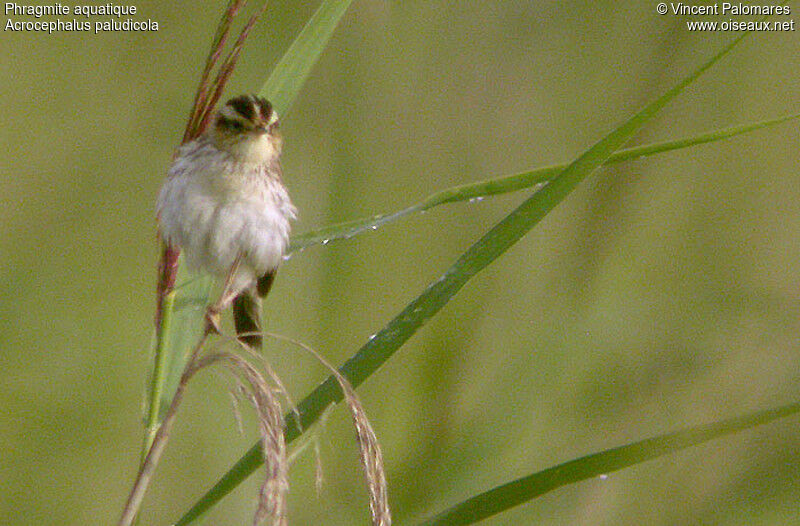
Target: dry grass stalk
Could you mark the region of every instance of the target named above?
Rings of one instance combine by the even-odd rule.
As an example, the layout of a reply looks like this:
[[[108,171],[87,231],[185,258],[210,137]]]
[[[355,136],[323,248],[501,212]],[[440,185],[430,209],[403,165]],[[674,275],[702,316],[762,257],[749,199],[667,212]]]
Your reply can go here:
[[[296,340],[283,336],[271,333],[265,333],[263,335],[290,342],[302,348],[310,353],[331,372],[342,390],[345,403],[350,411],[356,432],[356,437],[359,448],[361,462],[368,488],[372,521],[373,526],[391,526],[391,514],[388,499],[388,487],[380,445],[357,395],[349,381],[314,349]]]
[[[229,396],[231,400],[232,409],[239,434],[242,435],[244,434],[243,422],[240,407],[240,401],[243,396],[243,391],[244,387],[238,382],[236,388],[229,391]]]
[[[299,426],[300,422],[300,416],[292,397],[280,378],[263,355],[255,351],[250,347],[238,339],[243,336],[248,336],[252,334],[262,335],[263,333],[260,332],[256,333],[239,333],[236,338],[228,339],[239,346],[243,352],[261,365],[284,398]]]
[[[288,463],[283,432],[284,428],[283,412],[280,402],[275,396],[272,388],[261,373],[245,359],[235,353],[225,352],[214,352],[198,360],[195,371],[218,362],[225,362],[238,379],[244,380],[250,386],[246,390],[247,397],[255,409],[258,419],[266,473],[266,477],[260,491],[259,504],[253,520],[253,525],[257,526],[270,517],[274,526],[283,526],[287,525],[286,510],[286,500],[288,492]]]
[[[323,468],[321,456],[321,450],[319,440],[316,436],[312,438],[313,442],[315,458],[315,488],[318,498],[322,491],[324,478],[323,475]]]
[[[336,371],[335,375],[345,396],[345,400],[351,414],[356,431],[357,441],[359,445],[361,461],[368,487],[370,498],[370,508],[373,526],[389,526],[391,522],[391,515],[388,503],[388,495],[387,484],[380,445],[363,408],[352,387],[346,379]]]

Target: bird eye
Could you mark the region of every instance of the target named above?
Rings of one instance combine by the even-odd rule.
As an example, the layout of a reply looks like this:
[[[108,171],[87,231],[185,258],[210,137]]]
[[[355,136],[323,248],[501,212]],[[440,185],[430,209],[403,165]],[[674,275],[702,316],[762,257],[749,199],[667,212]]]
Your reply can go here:
[[[241,132],[245,130],[245,125],[237,119],[233,119],[229,118],[223,116],[219,122],[219,126],[233,132]]]

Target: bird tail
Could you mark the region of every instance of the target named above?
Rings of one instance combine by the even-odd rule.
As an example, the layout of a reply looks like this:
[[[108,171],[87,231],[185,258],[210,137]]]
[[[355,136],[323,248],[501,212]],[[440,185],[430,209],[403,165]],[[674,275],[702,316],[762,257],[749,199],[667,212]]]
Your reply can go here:
[[[234,299],[232,307],[234,323],[238,339],[243,343],[256,350],[261,349],[263,342],[261,316],[262,299],[268,294],[275,277],[275,271],[271,271],[258,279],[255,290],[249,289],[241,293]]]

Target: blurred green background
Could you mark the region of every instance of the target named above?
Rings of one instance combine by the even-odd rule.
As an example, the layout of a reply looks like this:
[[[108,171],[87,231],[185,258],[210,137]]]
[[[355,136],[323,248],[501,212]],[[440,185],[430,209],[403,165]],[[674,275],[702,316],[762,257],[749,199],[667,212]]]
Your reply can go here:
[[[800,400],[800,196],[797,125],[791,123],[727,141],[613,166],[594,175],[536,229],[475,280],[359,390],[383,448],[397,523],[430,515],[481,490],[582,455],[682,427]],[[152,329],[157,252],[153,202],[181,133],[222,3],[140,1],[138,18],[158,21],[158,33],[60,34],[3,33],[0,70],[2,201],[0,214],[0,525],[109,525],[117,520],[139,460],[143,395]],[[284,123],[286,179],[300,212],[296,232],[402,207],[449,186],[572,159],[732,38],[730,33],[688,33],[683,18],[656,15],[654,2],[477,2],[355,1]],[[796,417],[558,491],[489,520],[486,524],[797,524],[800,520],[800,431]],[[438,209],[356,238],[306,250],[286,263],[265,308],[269,329],[311,345],[339,365],[521,199],[520,194]],[[634,142],[642,144],[796,112],[799,87],[798,33],[757,33],[692,86],[643,130]],[[253,421],[245,411],[245,435],[239,435],[223,375],[205,373],[193,383],[145,504],[142,524],[163,525],[177,519],[256,439]],[[291,524],[367,524],[367,499],[348,413],[337,407],[318,431],[325,484],[315,495],[313,452],[301,454],[291,471]],[[256,91],[317,4],[275,0],[253,34],[226,94]],[[297,400],[326,376],[314,360],[283,343],[271,342],[268,357]],[[260,480],[256,475],[208,514],[205,525],[249,525]]]

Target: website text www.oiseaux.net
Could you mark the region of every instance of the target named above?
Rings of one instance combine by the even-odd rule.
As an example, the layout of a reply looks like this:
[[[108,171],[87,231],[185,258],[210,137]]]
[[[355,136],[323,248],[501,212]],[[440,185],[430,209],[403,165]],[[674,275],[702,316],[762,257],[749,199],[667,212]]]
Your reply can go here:
[[[770,31],[774,32],[791,31],[795,31],[795,20],[783,21],[738,21],[734,20],[722,21],[699,21],[695,20],[686,22],[689,31],[719,31],[723,32],[732,31]]]
[[[689,31],[723,32],[736,31],[787,32],[795,31],[795,21],[787,18],[792,14],[792,8],[783,2],[770,5],[766,5],[726,2],[695,3],[673,2],[659,2],[656,6],[656,12],[661,15],[692,17],[685,22]],[[739,19],[729,18],[740,16],[756,17],[761,16],[783,16],[783,20],[771,20],[747,21]],[[724,20],[704,20],[699,17],[720,17]]]

